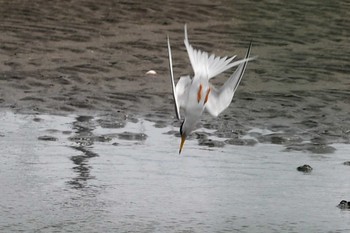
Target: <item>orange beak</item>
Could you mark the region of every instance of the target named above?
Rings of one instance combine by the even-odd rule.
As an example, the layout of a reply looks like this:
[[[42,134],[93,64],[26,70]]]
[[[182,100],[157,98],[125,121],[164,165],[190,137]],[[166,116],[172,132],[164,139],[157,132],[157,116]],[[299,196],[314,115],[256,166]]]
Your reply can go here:
[[[180,145],[179,154],[181,154],[182,149],[184,145],[186,138],[186,136],[185,135],[181,135],[181,141]]]

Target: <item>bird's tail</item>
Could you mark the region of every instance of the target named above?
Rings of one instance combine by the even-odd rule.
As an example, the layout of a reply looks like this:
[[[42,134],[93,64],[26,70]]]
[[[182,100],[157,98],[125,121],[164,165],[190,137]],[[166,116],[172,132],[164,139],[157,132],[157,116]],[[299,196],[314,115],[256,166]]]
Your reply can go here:
[[[230,78],[237,75],[239,77],[234,79],[236,83],[234,85],[234,93],[238,87],[240,83],[246,68],[249,60],[253,60],[257,58],[258,57],[254,57],[250,58],[250,54],[252,45],[252,40],[249,45],[249,47],[247,51],[244,59],[246,59],[246,61],[244,63],[240,64],[236,71],[232,75]]]

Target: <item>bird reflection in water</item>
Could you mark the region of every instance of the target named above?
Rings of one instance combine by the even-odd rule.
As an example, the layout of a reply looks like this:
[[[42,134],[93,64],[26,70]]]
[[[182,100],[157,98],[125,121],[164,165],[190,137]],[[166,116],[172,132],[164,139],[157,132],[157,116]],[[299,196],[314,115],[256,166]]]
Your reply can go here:
[[[87,181],[95,178],[89,174],[92,168],[89,164],[90,158],[100,156],[91,150],[94,143],[94,138],[93,131],[96,127],[92,116],[78,116],[73,123],[73,130],[75,130],[75,135],[69,139],[76,144],[70,147],[80,152],[80,154],[72,156],[71,159],[74,164],[73,171],[78,175],[72,178],[68,183],[75,189],[81,189],[86,187]]]

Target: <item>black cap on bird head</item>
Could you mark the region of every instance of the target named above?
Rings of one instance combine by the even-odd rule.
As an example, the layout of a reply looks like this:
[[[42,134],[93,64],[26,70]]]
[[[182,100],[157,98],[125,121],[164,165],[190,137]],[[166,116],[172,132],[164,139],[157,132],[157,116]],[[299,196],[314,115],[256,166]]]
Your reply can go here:
[[[180,131],[181,141],[180,145],[179,154],[181,154],[185,141],[187,136],[183,130],[183,126],[185,121],[183,121],[180,127]]]

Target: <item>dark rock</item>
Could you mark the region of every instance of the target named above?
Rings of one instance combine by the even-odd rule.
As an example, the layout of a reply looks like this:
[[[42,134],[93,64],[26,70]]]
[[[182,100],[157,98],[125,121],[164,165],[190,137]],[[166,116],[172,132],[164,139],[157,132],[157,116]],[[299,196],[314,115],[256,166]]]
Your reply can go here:
[[[179,131],[173,130],[171,130],[162,134],[169,135],[174,135],[179,134]]]
[[[201,140],[207,140],[209,135],[210,134],[208,134],[204,132],[195,132],[194,135],[196,138],[196,139]]]
[[[347,161],[342,164],[349,166],[350,166],[350,161]]]
[[[94,141],[103,142],[108,142],[112,140],[112,134],[111,136],[107,135],[103,135],[99,136],[96,136],[94,139]]]
[[[125,140],[142,141],[146,140],[147,139],[147,135],[143,133],[138,133],[126,132],[122,132],[124,133],[119,133],[118,135],[119,139]]]
[[[40,118],[36,117],[32,120],[35,122],[41,122],[43,120]]]
[[[247,139],[231,138],[233,139],[229,139],[224,142],[231,145],[238,145],[249,146],[253,146],[257,144],[257,141],[253,139]]]
[[[284,144],[286,141],[283,137],[279,136],[273,136],[269,139],[271,139],[271,143],[274,144]]]
[[[168,126],[166,125],[168,125],[166,121],[159,120],[155,122],[154,127],[157,128],[164,128]]]
[[[114,129],[112,128],[116,129],[125,127],[126,123],[127,122],[117,122],[103,121],[101,119],[99,123],[102,128],[107,128]]]
[[[309,165],[305,164],[305,165],[297,167],[297,170],[301,172],[308,173],[309,173],[314,169]]]
[[[286,151],[302,151],[309,152],[317,154],[325,154],[334,153],[334,152],[336,149],[334,147],[326,145],[321,144],[307,143],[303,143],[299,144],[295,144],[289,145],[286,147]]]
[[[315,145],[311,146],[308,150],[313,153],[318,154],[325,154],[334,153],[334,152],[336,149],[334,147],[326,145],[321,144],[317,145],[319,144],[313,144]]]
[[[290,145],[290,144],[302,142],[302,138],[301,138],[297,136],[291,136],[287,134],[283,133],[274,133],[266,135],[261,135],[256,138],[262,143],[266,143],[279,144]]]
[[[38,140],[47,141],[57,141],[58,139],[52,136],[48,136],[46,135],[44,136],[40,136],[39,135]]]
[[[224,147],[225,143],[224,142],[210,139],[201,139],[203,140],[199,140],[199,145],[203,146],[214,147]]]
[[[350,202],[345,201],[347,200],[342,200],[337,206],[338,208],[343,209],[350,209]]]
[[[315,137],[310,140],[310,141],[315,144],[323,144],[323,145],[327,143],[327,139],[324,137]]]
[[[62,134],[67,135],[71,134],[73,132],[69,130],[65,130],[67,131],[62,131]]]

